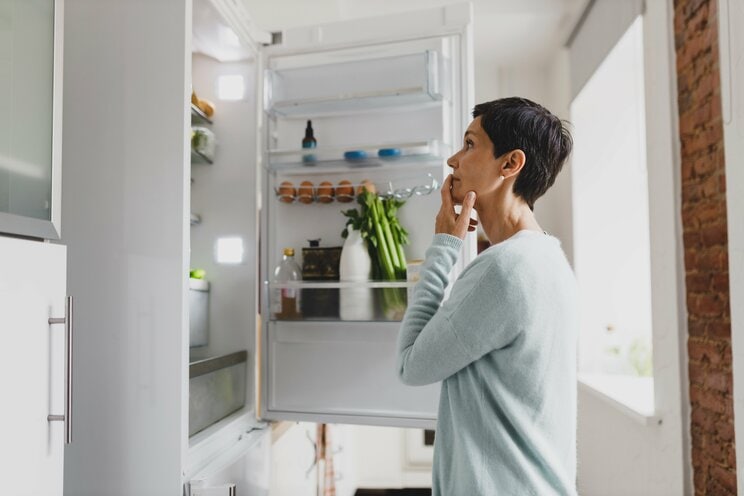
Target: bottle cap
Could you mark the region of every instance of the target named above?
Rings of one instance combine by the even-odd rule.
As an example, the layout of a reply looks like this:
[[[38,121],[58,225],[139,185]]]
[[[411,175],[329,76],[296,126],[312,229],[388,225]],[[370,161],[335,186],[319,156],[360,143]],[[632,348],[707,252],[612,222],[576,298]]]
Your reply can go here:
[[[314,139],[313,130],[311,120],[308,120],[305,132],[305,139],[310,139],[310,138]]]
[[[286,256],[294,256],[294,249],[292,248],[284,248],[283,253]]]

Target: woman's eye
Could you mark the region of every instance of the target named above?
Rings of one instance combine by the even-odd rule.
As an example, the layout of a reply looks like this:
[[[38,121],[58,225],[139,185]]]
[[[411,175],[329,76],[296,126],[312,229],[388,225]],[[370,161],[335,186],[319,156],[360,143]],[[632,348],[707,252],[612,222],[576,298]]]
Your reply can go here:
[[[473,147],[473,142],[468,140],[465,144],[465,148],[470,149]]]

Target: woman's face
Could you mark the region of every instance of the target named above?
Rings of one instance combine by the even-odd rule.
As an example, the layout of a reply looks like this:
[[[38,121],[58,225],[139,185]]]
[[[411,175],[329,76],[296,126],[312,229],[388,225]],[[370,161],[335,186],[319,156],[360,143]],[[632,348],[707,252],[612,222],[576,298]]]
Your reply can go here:
[[[481,118],[477,117],[470,124],[465,132],[462,149],[448,159],[447,164],[453,169],[452,192],[453,201],[457,204],[461,204],[468,191],[475,191],[477,199],[486,198],[498,188],[501,182],[501,167],[504,163],[503,159],[494,157],[494,146],[490,139],[481,126]]]

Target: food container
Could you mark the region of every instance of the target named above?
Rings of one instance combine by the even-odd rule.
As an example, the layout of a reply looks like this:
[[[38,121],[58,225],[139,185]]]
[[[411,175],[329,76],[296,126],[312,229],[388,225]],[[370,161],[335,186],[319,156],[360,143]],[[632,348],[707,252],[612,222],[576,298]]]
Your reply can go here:
[[[302,248],[302,281],[339,281],[339,269],[342,247],[319,247],[320,240],[309,240],[310,246]],[[301,312],[304,319],[339,319],[339,288],[313,288],[303,290],[301,298]]]

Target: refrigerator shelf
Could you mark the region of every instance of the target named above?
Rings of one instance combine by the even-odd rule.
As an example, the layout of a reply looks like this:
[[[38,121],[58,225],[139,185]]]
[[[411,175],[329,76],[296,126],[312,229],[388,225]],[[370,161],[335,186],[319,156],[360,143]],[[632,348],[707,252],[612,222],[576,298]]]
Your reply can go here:
[[[307,204],[316,203],[328,204],[333,202],[346,203],[351,203],[355,201],[357,196],[368,183],[347,184],[326,185],[309,183],[305,180],[296,187],[292,182],[284,181],[274,188],[275,197],[281,202],[290,204],[295,203]],[[385,198],[394,198],[398,200],[406,200],[413,197],[425,196],[437,191],[440,185],[439,181],[429,173],[426,177],[426,182],[418,182],[412,186],[400,187],[395,187],[392,181],[388,181],[386,188],[381,188],[375,183],[375,188],[379,197]],[[337,191],[343,187],[343,194]]]
[[[389,166],[402,167],[416,164],[439,163],[449,155],[450,147],[436,140],[411,142],[339,147],[322,147],[310,149],[279,149],[269,150],[268,170],[275,172],[304,174],[334,170],[344,171],[360,169],[369,167],[374,168]],[[360,152],[366,154],[366,158],[344,158],[346,152]]]
[[[387,91],[343,94],[331,97],[278,101],[268,110],[271,114],[282,117],[292,117],[300,119],[351,114],[393,108],[397,109],[414,106],[418,108],[422,105],[429,104],[436,104],[442,100],[442,96],[438,94],[432,94],[423,87],[413,87],[409,88],[399,88]]]
[[[265,74],[265,99],[267,112],[275,116],[300,118],[334,115],[356,114],[361,112],[411,106],[420,107],[427,104],[437,104],[448,97],[443,76],[447,71],[442,68],[447,62],[437,50],[428,50],[420,52],[362,60],[352,60],[299,67],[270,68]]]
[[[198,151],[192,148],[191,149],[191,163],[194,164],[200,163],[212,165],[214,160]]]
[[[191,104],[191,119],[192,123],[203,124],[207,124],[211,125],[213,122],[203,111],[193,104]]]
[[[296,281],[279,283],[266,281],[263,283],[270,289],[365,289],[405,288],[413,287],[415,282],[401,280],[399,281],[356,281],[352,282],[348,281]]]
[[[407,307],[408,295],[415,284],[407,281],[376,281],[354,282],[328,281],[296,281],[289,283],[265,283],[268,289],[270,314],[268,319],[272,321],[377,322],[401,321]]]

